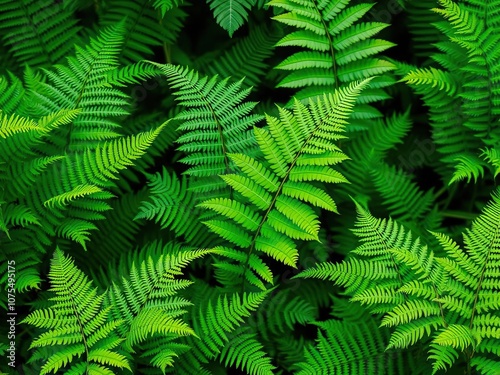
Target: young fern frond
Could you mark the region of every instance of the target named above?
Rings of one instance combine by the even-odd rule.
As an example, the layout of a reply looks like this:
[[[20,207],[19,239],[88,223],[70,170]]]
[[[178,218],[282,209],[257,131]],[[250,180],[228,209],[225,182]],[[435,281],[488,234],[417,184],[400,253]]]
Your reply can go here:
[[[309,104],[308,108],[296,99],[293,112],[279,107],[280,119],[267,116],[268,128],[255,128],[254,133],[265,163],[244,154],[229,154],[230,159],[241,169],[241,174],[227,174],[222,176],[223,180],[237,192],[242,195],[243,199],[215,198],[202,202],[200,206],[216,212],[219,217],[205,222],[210,229],[232,244],[234,249],[227,247],[216,249],[237,262],[237,266],[224,263],[219,266],[229,273],[245,279],[260,288],[264,287],[258,277],[268,282],[272,280],[272,272],[258,260],[261,252],[287,265],[295,267],[299,254],[294,240],[318,240],[319,218],[313,207],[321,208],[337,213],[336,204],[329,194],[315,183],[342,183],[347,182],[344,176],[331,167],[347,159],[335,142],[341,139],[348,117],[361,90],[368,85],[369,79],[336,91],[332,94]]]
[[[47,330],[31,343],[30,348],[53,347],[59,349],[48,357],[41,369],[40,374],[57,373],[59,369],[67,368],[65,373],[78,374],[97,373],[112,374],[111,368],[127,369],[132,371],[126,357],[115,350],[122,340],[114,333],[121,324],[121,320],[110,319],[110,307],[103,306],[104,294],[97,294],[97,289],[92,286],[92,282],[75,266],[72,259],[64,255],[61,250],[57,248],[51,261],[49,276],[51,284],[51,291],[54,295],[51,299],[51,306],[45,309],[37,310],[29,314],[22,322]]]

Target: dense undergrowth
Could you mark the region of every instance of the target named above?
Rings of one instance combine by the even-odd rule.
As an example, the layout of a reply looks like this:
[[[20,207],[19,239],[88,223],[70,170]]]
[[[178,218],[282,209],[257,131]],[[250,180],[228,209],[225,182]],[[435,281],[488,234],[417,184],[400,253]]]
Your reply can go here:
[[[2,322],[0,336],[1,372],[9,374],[370,374],[500,374],[500,192],[497,187],[500,162],[500,2],[496,0],[433,1],[281,0],[127,0],[0,0],[0,270]]]

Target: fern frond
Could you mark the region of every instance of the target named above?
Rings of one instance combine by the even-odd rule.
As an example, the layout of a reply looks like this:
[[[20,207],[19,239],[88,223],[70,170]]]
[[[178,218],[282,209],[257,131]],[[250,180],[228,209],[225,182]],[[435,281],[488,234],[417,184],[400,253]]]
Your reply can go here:
[[[266,164],[248,156],[239,154],[229,154],[230,159],[242,170],[241,175],[225,175],[223,179],[246,199],[242,200],[227,198],[214,198],[201,203],[200,207],[211,209],[225,220],[210,221],[205,222],[209,227],[224,238],[248,254],[244,265],[245,275],[248,264],[255,250],[262,252],[287,265],[295,266],[299,254],[292,239],[309,240],[314,239],[318,240],[319,220],[317,213],[309,204],[321,207],[326,204],[331,210],[335,210],[334,202],[324,190],[317,187],[314,182],[328,182],[335,183],[346,182],[345,177],[331,167],[347,159],[334,142],[344,137],[342,133],[357,96],[362,89],[368,85],[368,79],[335,92],[335,95],[325,96],[307,107],[296,99],[293,112],[279,107],[280,119],[267,116],[268,128],[255,128],[255,136]],[[224,230],[223,221],[229,219],[230,225]],[[299,194],[297,188],[306,192]],[[249,281],[255,278],[251,275]]]
[[[5,0],[1,1],[2,11],[0,15],[0,29],[5,43],[18,63],[10,68],[16,68],[25,64],[34,67],[50,68],[55,64],[62,62],[63,58],[69,55],[75,44],[79,44],[80,40],[77,35],[80,30],[77,20],[72,12],[59,3],[43,2],[28,0],[16,1]]]
[[[20,114],[24,114],[23,103],[24,105],[24,98],[26,94],[26,91],[20,79],[12,73],[8,71],[8,78],[4,76],[0,76],[0,107],[3,113],[7,115],[11,115],[14,113]]]
[[[285,13],[279,14],[272,19],[299,29],[288,34],[278,42],[276,46],[292,46],[304,48],[307,50],[296,52],[279,64],[276,68],[291,71],[279,82],[278,87],[289,87],[301,89],[295,96],[301,100],[317,97],[326,91],[331,92],[335,89],[354,81],[369,78],[392,70],[396,67],[390,62],[374,57],[379,53],[395,45],[380,39],[371,39],[388,25],[378,22],[363,22],[359,20],[372,8],[372,4],[363,3],[351,6],[348,1],[318,1],[272,0],[268,4],[279,9],[283,9]],[[370,102],[365,98],[377,93],[384,93],[380,89],[388,84],[376,79],[372,83],[371,87],[363,92],[358,99],[359,102]],[[374,112],[367,117],[380,117]],[[367,113],[372,110],[366,106]]]
[[[74,264],[71,258],[67,257],[57,248],[52,259],[49,276],[52,286],[50,290],[55,294],[50,308],[33,312],[22,321],[37,327],[49,329],[32,342],[30,348],[50,346],[55,346],[61,349],[47,359],[41,370],[41,374],[54,373],[72,363],[72,370],[79,366],[83,369],[99,368],[103,371],[110,371],[109,366],[131,370],[127,359],[121,354],[110,350],[114,345],[122,341],[113,333],[123,321],[117,320],[108,320],[110,308],[102,306],[104,295],[98,295],[96,290],[88,279]]]
[[[388,348],[404,348],[414,344],[426,336],[430,336],[429,358],[433,360],[434,373],[441,369],[447,369],[456,361],[460,352],[466,355],[467,366],[484,366],[489,369],[500,363],[494,344],[480,345],[482,341],[500,337],[500,318],[497,313],[500,301],[496,296],[498,281],[498,254],[500,247],[500,195],[497,191],[481,214],[463,234],[465,250],[445,234],[434,233],[435,237],[446,252],[447,257],[438,257],[418,240],[412,240],[411,234],[390,220],[375,219],[358,205],[358,228],[354,231],[363,243],[352,253],[361,256],[370,256],[370,260],[358,260],[352,257],[340,264],[322,263],[301,273],[296,277],[311,277],[328,278],[348,287],[346,292],[353,295],[352,300],[369,304],[373,312],[383,312],[382,326],[395,326]],[[392,273],[384,273],[382,267],[392,267]]]
[[[484,176],[484,162],[479,158],[473,155],[464,154],[457,157],[456,160],[458,163],[455,167],[455,171],[452,177],[449,182],[449,184],[466,179],[467,179],[468,184],[473,178],[475,183]]]
[[[232,37],[235,31],[243,25],[248,18],[248,11],[256,4],[256,0],[207,0],[218,24],[229,33],[229,36]]]
[[[211,250],[197,250],[195,251],[179,251],[170,254],[164,253],[156,258],[150,257],[138,263],[132,263],[128,277],[122,279],[120,283],[113,283],[112,288],[108,291],[104,304],[110,308],[112,316],[123,321],[117,331],[124,340],[122,345],[125,350],[129,351],[151,337],[167,337],[171,338],[196,334],[187,324],[178,317],[184,313],[191,303],[184,298],[176,296],[177,292],[191,285],[192,281],[182,280],[177,280],[173,278],[181,273],[181,269],[194,260],[211,253]],[[162,366],[164,371],[165,358],[160,361],[157,357],[155,363]]]
[[[188,109],[179,114],[176,118],[182,122],[178,130],[185,132],[176,141],[182,145],[177,150],[189,153],[180,161],[191,166],[186,173],[192,177],[190,186],[193,192],[206,194],[211,193],[217,196],[224,193],[225,184],[217,175],[233,171],[234,167],[229,158],[229,153],[251,152],[255,142],[249,128],[260,120],[261,116],[250,114],[256,103],[242,101],[249,95],[249,89],[241,89],[241,81],[230,84],[227,78],[219,82],[217,76],[211,78],[201,77],[195,72],[188,69],[167,64],[158,66],[165,75],[179,102]]]
[[[75,46],[76,56],[69,57],[66,65],[57,65],[51,70],[45,70],[49,82],[43,82],[41,78],[33,77],[32,88],[30,94],[30,100],[34,100],[36,104],[33,110],[37,116],[49,114],[61,109],[80,109],[80,113],[70,126],[62,129],[54,140],[59,149],[68,149],[74,151],[78,151],[97,144],[101,140],[115,138],[119,135],[115,130],[120,126],[109,118],[126,115],[127,95],[114,88],[103,88],[103,84],[111,71],[118,67],[118,57],[123,41],[124,23],[122,22],[109,28],[103,29],[96,38],[91,38],[89,44],[84,47]]]
[[[220,362],[224,361],[225,367],[236,365],[237,368],[245,369],[247,374],[256,375],[272,375],[273,371],[276,367],[271,364],[271,360],[263,350],[262,344],[258,341],[255,333],[245,333],[248,329],[246,326],[244,329],[240,329],[234,332],[235,337],[226,344],[220,354]]]
[[[481,156],[490,164],[495,168],[494,175],[495,178],[500,172],[500,149],[496,148],[493,148],[489,149],[484,149]]]

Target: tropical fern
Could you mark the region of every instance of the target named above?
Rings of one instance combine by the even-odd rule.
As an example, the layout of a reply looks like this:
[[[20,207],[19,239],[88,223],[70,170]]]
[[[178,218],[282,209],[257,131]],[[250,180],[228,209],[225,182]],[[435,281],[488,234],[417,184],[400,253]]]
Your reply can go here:
[[[248,11],[255,5],[257,0],[207,0],[218,24],[228,32],[230,37],[231,37],[237,29],[241,27],[248,17]]]
[[[177,355],[175,351],[175,343],[171,342],[176,337],[196,334],[193,330],[179,318],[191,304],[187,299],[177,296],[177,292],[189,286],[193,282],[186,280],[174,280],[175,276],[182,274],[181,269],[197,258],[210,254],[210,250],[184,251],[176,247],[175,252],[167,253],[163,252],[158,258],[150,257],[138,264],[132,263],[128,278],[123,278],[120,283],[112,282],[112,286],[106,296],[104,304],[110,308],[111,316],[122,321],[116,332],[123,338],[122,348],[129,352],[135,347],[152,337],[163,336],[168,338],[161,351],[157,351],[150,360],[153,365],[159,367],[164,372],[167,366],[173,366],[173,357]],[[147,342],[144,347],[147,353],[155,343],[154,339]]]
[[[249,129],[261,119],[259,115],[250,114],[256,103],[243,101],[249,94],[250,89],[241,89],[241,81],[229,85],[228,78],[221,81],[215,76],[210,79],[206,77],[199,77],[198,73],[188,69],[167,64],[159,67],[162,72],[166,77],[180,104],[188,108],[175,117],[182,122],[178,130],[184,133],[176,141],[182,145],[177,150],[190,153],[180,161],[191,166],[186,173],[191,176],[190,187],[194,192],[206,194],[212,192],[217,196],[224,193],[225,186],[224,181],[217,176],[222,173],[229,173],[234,170],[234,163],[229,159],[228,154],[251,150],[255,142]]]
[[[54,347],[55,351],[47,358],[41,369],[40,374],[57,373],[59,369],[66,368],[66,374],[88,374],[92,373],[113,374],[112,368],[122,368],[131,370],[130,365],[126,357],[115,350],[122,340],[114,333],[121,324],[121,320],[110,319],[110,307],[103,307],[104,294],[98,294],[92,283],[74,264],[71,258],[65,256],[60,249],[56,249],[51,264],[49,276],[52,286],[50,290],[53,294],[51,307],[30,313],[22,322],[47,330],[31,343],[31,348]]]
[[[221,217],[205,222],[209,229],[231,243],[231,247],[219,247],[217,253],[236,261],[237,265],[225,262],[216,264],[222,271],[225,282],[243,275],[246,280],[261,288],[265,287],[259,277],[267,282],[272,282],[272,273],[254,250],[261,252],[289,266],[295,267],[299,254],[294,240],[318,240],[319,224],[318,215],[311,206],[337,212],[334,200],[322,189],[315,186],[315,182],[338,183],[347,182],[344,176],[330,167],[347,159],[335,143],[344,137],[342,132],[358,94],[370,82],[366,80],[338,91],[306,106],[296,100],[293,112],[280,108],[280,118],[267,117],[268,128],[254,128],[255,135],[266,164],[249,156],[241,154],[229,154],[230,159],[241,169],[242,174],[227,174],[222,176],[223,180],[246,199],[241,201],[229,198],[213,198],[199,205],[215,212]]]
[[[374,4],[362,3],[354,5],[344,0],[303,1],[293,0],[272,0],[268,4],[286,12],[272,18],[280,22],[298,29],[284,36],[276,45],[282,47],[291,46],[306,49],[295,53],[280,63],[275,68],[292,72],[279,82],[278,87],[295,88],[299,90],[295,97],[301,100],[321,96],[325,92],[330,92],[353,81],[373,77],[370,87],[361,94],[358,99],[359,104],[353,118],[363,120],[380,117],[379,111],[369,105],[369,103],[389,97],[382,89],[392,83],[388,75],[382,75],[396,68],[388,61],[373,56],[395,45],[382,39],[371,38],[389,25],[379,22],[358,22],[371,9]]]
[[[0,362],[0,373],[184,375],[263,374],[429,374],[433,373],[500,374],[500,305],[498,295],[500,191],[496,185],[500,168],[500,65],[500,0],[381,1],[337,0],[122,0],[0,1],[0,288],[0,308],[9,311],[9,324],[0,324],[0,354],[9,360]]]
[[[182,375],[196,373],[204,370],[204,365],[218,356],[222,360],[234,362],[233,355],[237,356],[237,367],[245,367],[250,370],[249,373],[258,374],[270,374],[273,367],[268,359],[263,358],[263,353],[255,352],[256,344],[253,335],[247,335],[247,329],[239,328],[254,311],[261,306],[271,290],[252,293],[225,293],[219,289],[210,291],[200,282],[199,290],[192,299],[195,304],[189,316],[190,323],[200,339],[195,339],[191,336],[186,337],[181,340],[191,349],[181,356],[176,364],[175,373]],[[258,360],[263,366],[256,369],[252,361]],[[236,349],[239,353],[235,354],[231,352]],[[238,342],[238,348],[233,347]],[[205,294],[197,294],[201,292]]]
[[[412,239],[411,233],[393,221],[376,219],[358,205],[359,216],[356,233],[363,243],[353,253],[366,259],[351,258],[340,264],[323,263],[302,273],[297,277],[317,277],[330,280],[347,287],[346,292],[352,295],[352,300],[367,304],[373,312],[383,313],[382,326],[395,327],[387,348],[405,348],[429,336],[428,352],[433,364],[433,374],[442,369],[447,369],[457,361],[460,352],[464,354],[467,369],[475,368],[480,374],[492,374],[500,370],[500,361],[498,357],[499,321],[498,310],[499,304],[495,292],[498,281],[498,257],[500,224],[500,196],[498,190],[481,214],[472,224],[472,228],[463,234],[465,251],[448,236],[438,233],[434,234],[446,252],[446,257],[438,257],[417,239]]]

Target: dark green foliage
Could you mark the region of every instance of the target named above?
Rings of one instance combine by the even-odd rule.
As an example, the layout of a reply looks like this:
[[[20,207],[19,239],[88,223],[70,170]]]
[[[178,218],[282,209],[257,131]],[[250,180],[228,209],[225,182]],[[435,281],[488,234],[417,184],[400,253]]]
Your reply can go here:
[[[498,0],[427,1],[381,0],[376,3],[353,0],[101,0],[23,1],[0,0],[0,290],[0,306],[9,324],[0,324],[0,373],[49,374],[309,375],[500,374],[500,193],[497,182],[500,169],[500,4]]]

